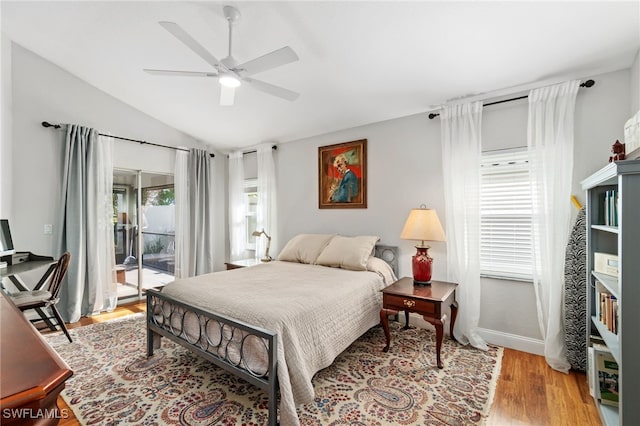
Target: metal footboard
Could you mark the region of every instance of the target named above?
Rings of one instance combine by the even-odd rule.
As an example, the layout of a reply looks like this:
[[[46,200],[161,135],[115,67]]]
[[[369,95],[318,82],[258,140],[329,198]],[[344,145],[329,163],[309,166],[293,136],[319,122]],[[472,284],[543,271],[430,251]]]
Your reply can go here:
[[[155,290],[147,290],[147,355],[152,356],[155,349],[159,349],[162,336],[167,337],[234,375],[243,379],[266,391],[268,395],[268,404],[269,426],[277,425],[277,334],[268,330],[260,328],[220,315],[205,311],[176,300]],[[264,350],[267,361],[263,367],[257,368],[252,364],[248,353],[257,349]]]

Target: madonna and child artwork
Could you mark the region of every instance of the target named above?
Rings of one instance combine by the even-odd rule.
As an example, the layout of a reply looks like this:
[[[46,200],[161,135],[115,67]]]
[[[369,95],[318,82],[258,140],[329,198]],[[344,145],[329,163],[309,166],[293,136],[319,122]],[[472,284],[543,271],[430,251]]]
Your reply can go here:
[[[367,171],[366,158],[367,139],[352,141],[318,148],[319,174],[319,209],[344,208],[367,208],[367,196],[366,177]]]

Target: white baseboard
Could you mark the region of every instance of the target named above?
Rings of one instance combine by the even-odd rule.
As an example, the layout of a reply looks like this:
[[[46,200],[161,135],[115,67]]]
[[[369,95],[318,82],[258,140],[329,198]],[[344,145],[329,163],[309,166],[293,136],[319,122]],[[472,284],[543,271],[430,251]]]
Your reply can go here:
[[[542,340],[518,335],[511,334],[483,328],[479,328],[478,332],[483,339],[488,343],[513,349],[538,355],[544,355],[544,343]]]
[[[538,355],[544,356],[544,343],[542,340],[493,330],[484,328],[478,328],[478,332],[483,339],[488,343],[517,350]],[[424,320],[419,315],[410,313],[410,324],[417,327],[435,330],[433,326]],[[401,312],[399,316],[400,322],[404,324],[404,318]],[[447,336],[449,333],[448,323],[444,331]]]

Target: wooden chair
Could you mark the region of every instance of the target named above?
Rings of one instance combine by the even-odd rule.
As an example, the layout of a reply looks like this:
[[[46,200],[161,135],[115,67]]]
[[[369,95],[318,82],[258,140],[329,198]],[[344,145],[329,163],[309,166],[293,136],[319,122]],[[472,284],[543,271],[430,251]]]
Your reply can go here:
[[[60,314],[55,305],[59,302],[59,294],[63,280],[67,271],[71,256],[69,252],[65,252],[58,260],[56,267],[50,279],[49,284],[46,290],[42,290],[24,291],[13,294],[10,297],[14,304],[23,312],[30,310],[35,310],[48,327],[55,331],[56,329],[55,325],[51,320],[56,320],[57,324],[72,343],[72,339]],[[45,313],[48,308],[54,316],[49,316]],[[35,319],[30,322],[36,322],[40,319]]]

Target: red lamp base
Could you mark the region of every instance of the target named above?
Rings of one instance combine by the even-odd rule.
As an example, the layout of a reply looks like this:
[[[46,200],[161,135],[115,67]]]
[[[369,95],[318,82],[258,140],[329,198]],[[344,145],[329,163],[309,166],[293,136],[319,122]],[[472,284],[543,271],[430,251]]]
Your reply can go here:
[[[412,266],[414,282],[414,285],[431,285],[432,269],[432,265],[433,259],[428,254],[428,246],[424,247],[416,246],[417,252],[412,258]]]

